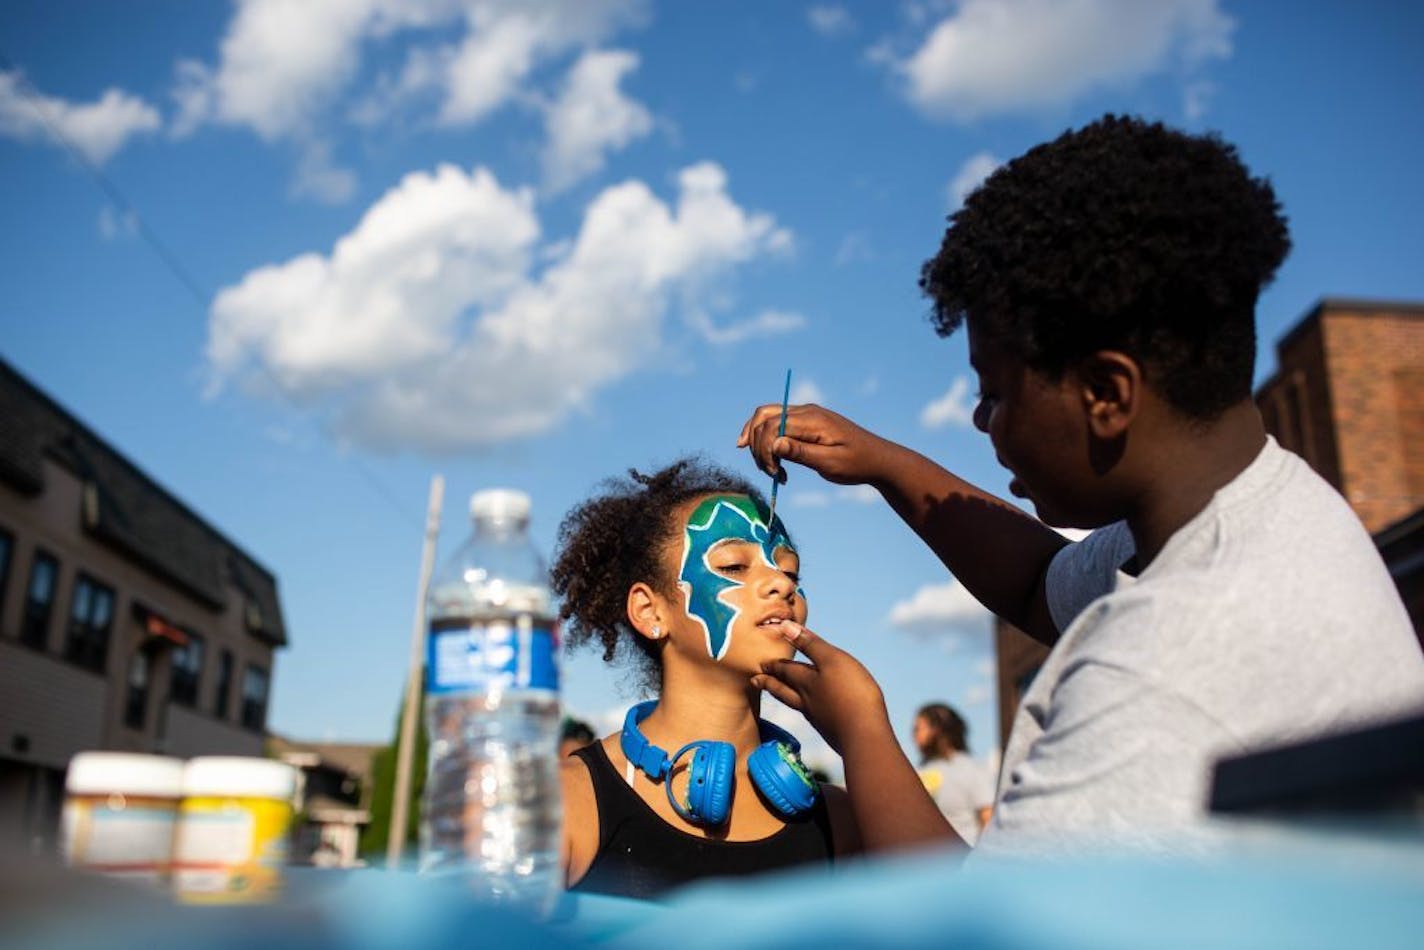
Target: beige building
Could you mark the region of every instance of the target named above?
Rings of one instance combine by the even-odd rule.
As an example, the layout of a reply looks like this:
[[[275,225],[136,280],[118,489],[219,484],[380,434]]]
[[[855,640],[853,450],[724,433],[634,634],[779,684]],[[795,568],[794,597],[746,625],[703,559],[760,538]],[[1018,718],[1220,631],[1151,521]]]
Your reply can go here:
[[[184,758],[204,754],[261,755],[276,650],[287,643],[275,578],[262,566],[9,366],[0,360],[0,837],[43,843],[51,838],[62,797],[64,771],[75,752],[95,749],[155,752]]]
[[[371,777],[373,757],[384,746],[375,744],[331,743],[305,743],[270,735],[268,754],[301,770],[302,776],[300,800],[298,806],[300,822],[293,836],[292,862],[323,867],[353,867],[363,865],[359,853],[361,834],[370,821]]]

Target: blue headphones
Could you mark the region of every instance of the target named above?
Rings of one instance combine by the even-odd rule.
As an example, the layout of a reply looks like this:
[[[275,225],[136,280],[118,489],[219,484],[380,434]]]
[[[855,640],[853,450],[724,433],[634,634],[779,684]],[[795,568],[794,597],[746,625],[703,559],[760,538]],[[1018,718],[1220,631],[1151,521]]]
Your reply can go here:
[[[696,824],[721,825],[728,819],[733,792],[737,752],[731,743],[715,740],[698,740],[685,745],[670,757],[664,750],[649,743],[637,726],[657,707],[656,699],[634,705],[627,713],[619,744],[627,760],[655,780],[664,782],[669,803],[683,819]],[[762,719],[758,723],[764,742],[748,757],[748,774],[766,802],[783,818],[792,818],[809,810],[820,796],[819,786],[799,758],[799,742],[786,731]],[[675,766],[690,750],[693,754],[688,770],[687,801],[680,803],[674,794],[670,777]]]

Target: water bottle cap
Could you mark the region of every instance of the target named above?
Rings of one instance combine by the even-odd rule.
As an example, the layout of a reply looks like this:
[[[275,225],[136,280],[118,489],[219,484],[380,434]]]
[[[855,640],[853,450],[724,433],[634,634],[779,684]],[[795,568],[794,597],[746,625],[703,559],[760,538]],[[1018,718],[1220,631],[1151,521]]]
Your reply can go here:
[[[527,522],[531,508],[531,498],[524,492],[512,489],[489,489],[476,492],[470,498],[470,513],[474,519],[484,522]]]

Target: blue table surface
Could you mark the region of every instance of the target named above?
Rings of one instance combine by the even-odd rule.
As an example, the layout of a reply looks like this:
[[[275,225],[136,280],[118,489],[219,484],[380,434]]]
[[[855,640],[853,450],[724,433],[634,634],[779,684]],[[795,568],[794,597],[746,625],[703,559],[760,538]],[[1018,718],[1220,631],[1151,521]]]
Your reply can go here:
[[[932,851],[845,864],[831,871],[805,871],[694,886],[659,904],[585,895],[565,895],[552,920],[538,922],[473,902],[455,881],[426,879],[409,872],[292,870],[283,900],[258,907],[183,907],[131,885],[100,883],[58,870],[0,868],[0,946],[192,948],[255,947],[386,948],[597,946],[681,950],[691,947],[923,946],[1057,948],[1213,947],[1424,947],[1424,837],[1417,829],[1368,834],[1312,833],[1266,834],[1212,857],[1192,860],[1105,854],[1050,861],[972,859]]]

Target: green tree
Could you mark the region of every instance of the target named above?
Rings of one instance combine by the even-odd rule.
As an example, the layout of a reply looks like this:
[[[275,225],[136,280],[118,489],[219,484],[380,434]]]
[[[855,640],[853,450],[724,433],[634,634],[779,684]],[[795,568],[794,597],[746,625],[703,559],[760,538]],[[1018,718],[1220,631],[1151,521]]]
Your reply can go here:
[[[400,739],[401,712],[404,708],[404,695],[397,712],[393,742],[378,751],[373,756],[371,773],[372,789],[370,809],[371,820],[361,835],[360,850],[369,862],[383,861],[388,845],[388,838],[393,809],[398,746]],[[424,689],[416,708],[417,725],[412,766],[406,840],[408,847],[417,841],[422,797],[427,769],[428,737],[423,714]]]

